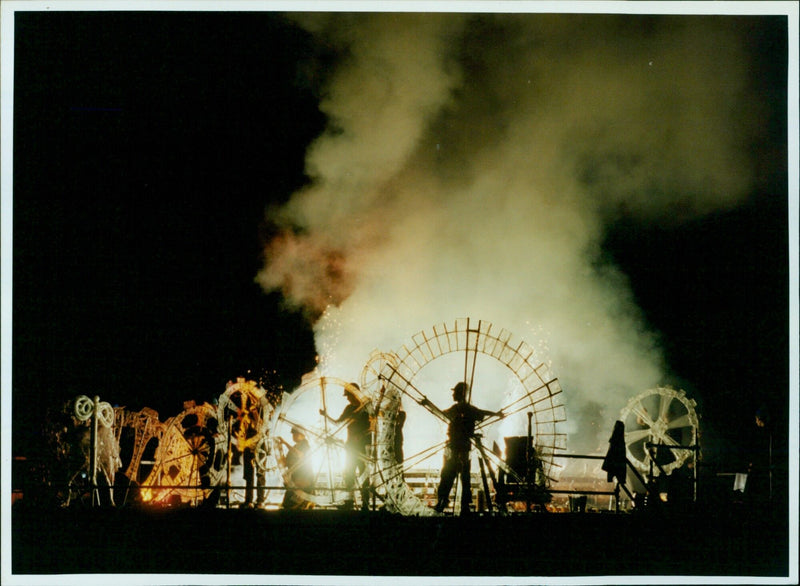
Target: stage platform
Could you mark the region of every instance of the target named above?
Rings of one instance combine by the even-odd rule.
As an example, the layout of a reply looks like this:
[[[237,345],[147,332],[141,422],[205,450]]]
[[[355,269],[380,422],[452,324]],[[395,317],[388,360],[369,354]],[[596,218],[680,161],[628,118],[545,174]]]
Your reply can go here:
[[[253,509],[175,509],[147,510],[128,508],[33,509],[21,502],[12,508],[12,570],[14,574],[120,573],[125,574],[211,574],[403,576],[655,576],[788,576],[788,522],[779,515],[734,509],[672,512],[608,513],[536,513],[505,516],[475,515],[468,517],[402,517],[379,511],[369,513],[317,510],[294,513]]]

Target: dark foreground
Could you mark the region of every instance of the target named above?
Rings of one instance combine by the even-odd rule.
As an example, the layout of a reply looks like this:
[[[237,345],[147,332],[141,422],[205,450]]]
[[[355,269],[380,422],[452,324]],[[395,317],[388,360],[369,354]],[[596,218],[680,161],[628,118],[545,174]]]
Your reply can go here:
[[[279,511],[171,509],[152,511],[129,509],[79,509],[35,510],[18,505],[12,510],[12,574],[112,573],[139,574],[269,574],[399,576],[675,576],[787,576],[789,559],[787,521],[736,511],[626,514],[594,513],[536,514],[500,517],[476,516],[469,518],[405,518],[380,512],[366,513],[315,511],[293,514]]]

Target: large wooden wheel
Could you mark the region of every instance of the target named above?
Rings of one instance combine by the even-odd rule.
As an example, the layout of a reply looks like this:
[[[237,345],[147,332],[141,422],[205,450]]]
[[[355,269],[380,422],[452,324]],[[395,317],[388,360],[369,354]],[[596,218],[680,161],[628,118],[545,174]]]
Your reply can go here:
[[[450,389],[457,381],[466,381],[471,389],[470,402],[481,408],[494,411],[502,409],[503,417],[489,417],[475,427],[482,444],[472,451],[480,466],[472,466],[473,474],[479,467],[502,469],[505,464],[493,449],[494,443],[502,447],[504,437],[525,435],[530,419],[534,428],[535,449],[545,475],[551,477],[559,466],[554,460],[557,453],[566,448],[566,435],[559,426],[566,421],[566,411],[560,400],[561,388],[548,366],[525,341],[516,342],[508,331],[494,328],[489,322],[464,318],[420,332],[396,354],[396,361],[386,361],[380,374],[382,403],[378,408],[376,488],[390,510],[408,515],[430,515],[430,486],[438,480],[447,424],[442,412],[451,402]],[[407,416],[403,462],[398,462],[395,436],[401,404]],[[428,488],[422,491],[419,486],[422,476]],[[416,487],[408,482],[416,478]]]

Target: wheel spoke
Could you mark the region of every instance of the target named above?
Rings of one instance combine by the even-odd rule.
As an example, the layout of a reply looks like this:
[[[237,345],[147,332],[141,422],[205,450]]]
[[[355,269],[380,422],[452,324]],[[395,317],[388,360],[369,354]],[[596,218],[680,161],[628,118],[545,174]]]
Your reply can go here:
[[[284,414],[280,414],[278,420],[286,423],[290,427],[296,427],[301,430],[307,435],[312,436],[317,439],[324,439],[327,435],[323,432],[317,431],[317,430],[306,426],[295,420],[288,417]],[[275,437],[279,437],[277,433]]]
[[[329,443],[325,441],[325,453],[328,473],[328,486],[331,504],[335,501],[334,485],[331,460],[330,447]],[[326,387],[325,377],[320,377],[320,389],[322,405],[325,412],[327,415]],[[332,435],[328,433],[328,418],[326,414],[323,418],[325,437],[326,441]]]
[[[328,464],[327,456],[323,455],[314,473],[314,485],[316,486],[319,482],[320,475],[321,475],[323,470]],[[302,460],[305,461],[313,455],[322,445],[320,445],[310,450],[307,456]],[[290,474],[294,472],[298,467],[293,467],[291,468],[287,468],[287,473]]]
[[[650,417],[645,407],[640,403],[642,402],[637,402],[631,409],[633,413],[637,415],[637,416],[643,423],[649,427],[653,427],[653,422]]]
[[[167,464],[173,463],[188,457],[191,457],[191,452],[187,452],[177,455],[173,456],[173,457],[162,460],[162,467]]]
[[[334,481],[332,468],[331,449],[327,443],[325,446],[327,469],[328,469],[328,486],[330,498],[330,502],[334,504],[335,500]]]
[[[285,422],[291,426],[297,427],[303,431],[306,435],[311,436],[323,443],[330,442],[341,446],[345,445],[342,439],[334,437],[346,427],[346,422],[340,425],[331,432],[323,430],[322,431],[308,427],[281,414],[278,419]]]
[[[660,443],[662,443],[673,446],[677,446],[681,445],[670,436],[665,433],[663,434],[658,434],[656,438]]]
[[[188,477],[185,483],[189,486],[196,486],[200,483],[198,482],[199,470],[199,459],[197,455],[193,455],[191,462]],[[196,489],[190,489],[193,490],[196,494]]]
[[[426,448],[414,454],[405,457],[403,463],[405,468],[411,468],[432,457],[438,452],[444,449],[447,442],[443,441]]]
[[[393,377],[396,375],[403,384],[402,386],[392,380],[392,384],[402,393],[444,422],[448,422],[449,420],[442,410],[430,401],[425,394],[420,391],[411,381],[407,379],[392,365],[388,365],[393,371]],[[416,396],[409,391],[412,390],[418,395]]]
[[[692,426],[692,422],[690,417],[688,413],[668,422],[667,429],[673,429]]]
[[[504,413],[499,417],[492,415],[477,423],[475,427],[476,431],[478,431],[500,421],[532,407],[535,412],[539,411],[533,403],[524,403],[525,400],[529,398],[535,393],[549,384],[554,381],[550,381],[529,391],[520,397],[516,398],[506,405],[502,406],[500,410]],[[516,406],[512,409],[510,408]]]
[[[190,453],[193,448],[193,446],[189,439],[182,433],[179,433],[178,436],[184,442],[188,448],[189,449]]]
[[[671,404],[673,399],[672,396],[660,395],[659,414],[659,419],[662,421],[667,421],[667,417],[669,410]]]
[[[651,430],[647,427],[646,429],[636,430],[625,433],[625,440],[626,444],[631,444],[644,439],[648,438],[651,434]]]

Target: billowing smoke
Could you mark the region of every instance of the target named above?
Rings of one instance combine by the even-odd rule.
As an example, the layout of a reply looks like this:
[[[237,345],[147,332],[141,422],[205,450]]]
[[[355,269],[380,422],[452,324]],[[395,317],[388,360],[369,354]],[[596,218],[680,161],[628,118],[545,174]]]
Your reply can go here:
[[[608,426],[601,433],[603,443],[621,406],[634,394],[663,382],[666,375],[655,332],[649,331],[633,301],[624,274],[599,260],[604,228],[622,213],[650,221],[680,220],[736,204],[746,195],[753,179],[747,149],[758,126],[747,91],[748,59],[745,36],[735,19],[688,17],[663,18],[587,15],[327,14],[301,20],[303,25],[340,53],[320,106],[329,118],[328,129],[307,151],[307,171],[313,182],[268,218],[283,231],[265,247],[265,264],[257,279],[266,290],[281,289],[287,300],[314,315],[317,348],[327,373],[355,381],[372,349],[392,351],[418,331],[463,317],[487,320],[536,346],[544,343],[563,387],[568,411],[606,406]]]

